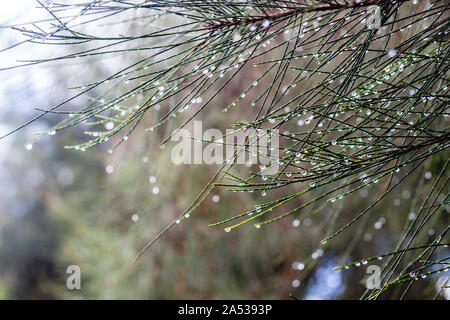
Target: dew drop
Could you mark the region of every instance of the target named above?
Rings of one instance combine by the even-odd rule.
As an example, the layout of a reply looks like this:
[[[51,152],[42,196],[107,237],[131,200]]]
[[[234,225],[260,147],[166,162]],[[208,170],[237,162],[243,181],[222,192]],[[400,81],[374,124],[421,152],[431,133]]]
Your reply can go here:
[[[266,19],[262,22],[262,26],[265,28],[269,27],[270,25],[270,21]]]
[[[397,54],[397,50],[393,48],[391,49],[389,49],[388,52],[388,56],[391,57],[395,57]]]
[[[111,165],[107,165],[105,168],[105,170],[107,174],[112,174],[114,171],[114,167]]]

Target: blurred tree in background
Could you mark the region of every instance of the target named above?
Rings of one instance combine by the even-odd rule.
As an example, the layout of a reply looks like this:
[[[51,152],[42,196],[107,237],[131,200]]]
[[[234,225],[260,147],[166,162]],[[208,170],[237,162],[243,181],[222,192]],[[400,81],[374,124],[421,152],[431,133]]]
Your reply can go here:
[[[241,299],[288,298],[290,293],[300,299],[413,298],[448,298],[448,218],[448,150],[449,10],[447,1],[392,1],[388,0],[332,1],[103,1],[36,1],[41,17],[19,22],[12,20],[2,26],[2,111],[2,170],[0,208],[0,298]],[[192,119],[201,120],[205,128],[280,131],[280,172],[274,176],[264,175],[264,168],[227,165],[173,165],[170,138],[182,127],[192,129]],[[75,264],[82,270],[82,290],[71,291],[66,288],[66,267]],[[382,268],[382,289],[366,290],[367,266],[375,264]],[[151,243],[149,251],[132,264],[137,253]],[[372,18],[379,13],[380,25],[371,28]],[[25,121],[17,135],[8,135]],[[163,237],[148,243],[164,229]]]

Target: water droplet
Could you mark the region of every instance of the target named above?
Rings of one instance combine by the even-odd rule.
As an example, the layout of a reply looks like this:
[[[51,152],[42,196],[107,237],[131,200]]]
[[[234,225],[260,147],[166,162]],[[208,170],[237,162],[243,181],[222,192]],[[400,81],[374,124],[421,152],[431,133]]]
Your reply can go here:
[[[111,165],[107,165],[105,168],[105,170],[107,174],[112,174],[114,171],[114,167]]]
[[[391,57],[395,57],[397,54],[397,50],[394,48],[390,49],[388,51],[388,56]]]
[[[105,129],[110,130],[114,129],[115,124],[114,123],[110,121],[111,122],[107,122],[105,125]]]

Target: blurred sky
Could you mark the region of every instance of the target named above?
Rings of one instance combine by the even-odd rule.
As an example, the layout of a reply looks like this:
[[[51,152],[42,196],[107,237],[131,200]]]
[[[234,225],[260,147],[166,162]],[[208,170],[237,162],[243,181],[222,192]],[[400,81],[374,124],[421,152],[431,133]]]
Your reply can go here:
[[[34,109],[38,107],[49,107],[48,104],[54,92],[52,88],[55,80],[50,70],[44,64],[31,67],[18,68],[0,71],[0,137],[11,130],[40,113]],[[24,43],[7,50],[3,50],[28,39],[18,31],[11,29],[11,25],[24,26],[29,22],[48,18],[48,13],[38,8],[36,0],[18,0],[5,3],[0,11],[0,69],[20,64],[19,59],[31,59],[45,56],[52,48],[48,46],[35,46],[31,49],[31,44]],[[0,188],[1,192],[0,199],[0,208],[3,201],[7,205],[13,196],[19,192],[17,184],[10,172],[11,168],[6,163],[6,159],[11,163],[24,163],[27,159],[27,152],[24,146],[35,137],[35,133],[47,129],[42,122],[38,121],[11,136],[0,140]],[[39,173],[38,168],[29,167],[27,173]],[[33,175],[36,179],[40,175]]]
[[[49,91],[52,81],[50,74],[44,66],[35,66],[31,68],[19,68],[0,72],[0,135],[5,134],[21,123],[9,120],[21,118],[22,123],[26,119],[39,114],[34,109],[48,100]],[[27,39],[19,31],[11,29],[12,24],[19,26],[30,22],[48,18],[48,13],[37,7],[37,2],[34,0],[20,0],[16,1],[10,1],[1,8],[0,15],[0,46],[1,50],[22,42]],[[30,46],[25,43],[17,46],[12,49],[0,52],[0,68],[5,68],[20,64],[17,60],[42,57],[52,49],[48,46],[35,46],[30,51]],[[14,137],[9,137],[0,141],[0,163],[9,155]],[[31,140],[34,132],[38,131],[40,124],[36,124],[25,129],[18,133],[27,139]]]

